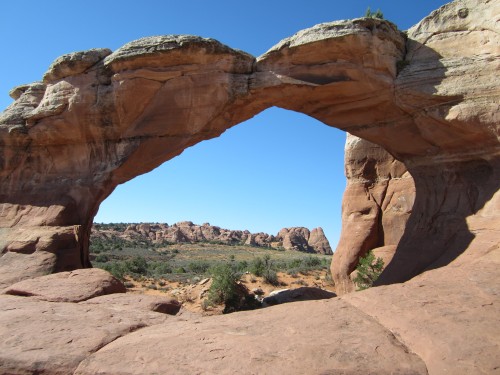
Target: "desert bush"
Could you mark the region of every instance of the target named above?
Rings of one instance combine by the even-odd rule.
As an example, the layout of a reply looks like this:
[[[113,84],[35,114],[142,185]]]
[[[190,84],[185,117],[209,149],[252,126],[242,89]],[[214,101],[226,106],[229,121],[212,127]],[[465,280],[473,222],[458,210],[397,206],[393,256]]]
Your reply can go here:
[[[264,282],[274,286],[276,286],[280,284],[279,282],[277,273],[273,270],[269,268],[265,270],[263,274],[263,280]]]
[[[210,269],[210,273],[212,278],[212,282],[208,294],[208,302],[212,304],[230,304],[238,297],[237,292],[237,285],[236,283],[239,279],[240,275],[234,271],[232,267],[228,264],[223,263],[215,266]]]
[[[126,266],[123,262],[115,262],[111,263],[107,263],[99,267],[109,272],[115,277],[118,279],[123,281],[126,274],[128,270]]]
[[[109,257],[105,254],[100,254],[96,256],[95,261],[101,263],[105,263],[109,261]]]
[[[145,258],[141,256],[135,256],[135,257],[128,261],[126,261],[126,266],[131,273],[139,274],[142,275],[146,275],[148,272],[148,264]]]
[[[369,251],[365,257],[360,258],[359,263],[356,269],[357,273],[356,277],[354,279],[354,283],[358,286],[358,290],[363,290],[371,287],[380,275],[382,272],[384,264],[382,258],[375,259],[375,256],[372,251]]]
[[[257,257],[250,262],[249,271],[250,272],[256,276],[260,277],[261,276],[262,276],[265,270],[266,266],[264,261],[261,257]]]
[[[294,278],[297,278],[299,273],[299,271],[295,268],[291,268],[286,271],[288,275],[289,275]]]
[[[174,273],[180,274],[181,273],[186,273],[186,269],[183,267],[178,267],[174,269],[173,272]]]
[[[384,18],[383,14],[380,9],[376,9],[378,10],[376,12],[372,12],[370,7],[368,7],[365,13],[364,17],[369,18],[385,19]]]
[[[328,270],[325,276],[325,282],[328,284],[333,286],[334,284],[334,283],[331,272],[332,271]]]
[[[321,264],[321,259],[316,257],[315,257],[310,256],[304,259],[303,258],[303,263],[306,267],[310,268],[314,268],[320,266]]]
[[[248,270],[249,266],[248,262],[244,260],[236,263],[234,267],[239,272],[246,272]]]
[[[166,262],[164,261],[160,261],[156,262],[150,263],[148,268],[150,273],[151,273],[155,276],[160,276],[172,273],[172,269],[170,265]]]
[[[188,269],[192,272],[196,274],[205,274],[208,270],[210,268],[210,264],[208,262],[200,261],[193,261],[188,264]]]

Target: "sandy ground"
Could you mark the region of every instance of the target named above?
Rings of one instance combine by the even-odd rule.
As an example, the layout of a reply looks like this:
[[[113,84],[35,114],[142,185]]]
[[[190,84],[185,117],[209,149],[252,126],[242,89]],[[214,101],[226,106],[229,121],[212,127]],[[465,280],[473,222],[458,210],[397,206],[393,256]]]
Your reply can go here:
[[[208,278],[204,279],[195,278],[188,283],[174,282],[164,279],[159,279],[145,278],[137,280],[127,278],[126,283],[127,291],[133,293],[155,295],[168,296],[182,302],[184,308],[189,311],[206,315],[222,314],[222,307],[203,309],[202,302],[206,297],[212,281]],[[333,292],[336,292],[332,282],[327,279],[327,274],[326,270],[318,270],[316,271],[310,271],[307,275],[299,274],[295,277],[285,273],[278,272],[278,278],[280,282],[280,286],[275,286],[265,283],[261,277],[257,277],[251,274],[244,274],[239,281],[251,292],[261,289],[264,297],[276,290],[287,289],[294,289],[306,286],[311,287],[315,287]]]

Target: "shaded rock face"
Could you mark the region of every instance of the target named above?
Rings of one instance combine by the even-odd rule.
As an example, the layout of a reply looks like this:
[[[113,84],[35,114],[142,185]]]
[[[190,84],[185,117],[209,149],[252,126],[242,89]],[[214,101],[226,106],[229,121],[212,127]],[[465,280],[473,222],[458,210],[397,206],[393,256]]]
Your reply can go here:
[[[335,283],[337,292],[341,294],[354,290],[354,285],[349,275],[353,272],[358,263],[360,257],[365,256],[368,251],[373,250],[379,254],[384,248],[384,264],[387,265],[392,257],[403,234],[415,200],[415,186],[412,178],[404,165],[379,146],[347,133],[345,152],[345,171],[347,182],[342,204],[342,230],[339,242],[332,261],[332,277]]]
[[[459,0],[440,8],[403,35],[390,22],[374,19],[358,19],[317,25],[284,40],[257,59],[213,40],[190,36],[151,37],[132,42],[111,53],[104,49],[81,52],[58,59],[44,76],[43,82],[22,86],[11,91],[15,100],[0,116],[0,254],[0,275],[7,275],[9,283],[47,272],[55,272],[90,266],[88,255],[88,242],[92,220],[100,204],[116,186],[152,169],[200,141],[218,136],[227,129],[271,106],[276,106],[304,113],[380,146],[405,165],[415,181],[416,195],[412,213],[393,259],[380,278],[382,284],[405,281],[427,269],[447,265],[465,251],[473,239],[498,237],[498,226],[487,230],[476,216],[493,199],[500,183],[500,161],[497,76],[499,35],[496,21],[500,4],[485,0]],[[499,210],[490,210],[488,222],[498,222]]]

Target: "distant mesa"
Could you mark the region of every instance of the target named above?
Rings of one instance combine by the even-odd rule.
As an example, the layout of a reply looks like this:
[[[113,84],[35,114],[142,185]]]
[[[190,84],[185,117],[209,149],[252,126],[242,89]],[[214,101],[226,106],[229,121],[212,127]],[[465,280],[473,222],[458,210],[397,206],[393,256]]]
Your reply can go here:
[[[310,230],[304,227],[282,228],[276,236],[265,233],[252,233],[247,230],[232,230],[222,228],[205,223],[201,225],[194,224],[190,221],[183,221],[174,224],[160,223],[94,224],[91,236],[91,241],[96,238],[103,238],[110,239],[114,237],[132,242],[137,241],[153,244],[163,244],[213,242],[230,245],[236,244],[304,252],[331,255],[332,249],[321,227]]]

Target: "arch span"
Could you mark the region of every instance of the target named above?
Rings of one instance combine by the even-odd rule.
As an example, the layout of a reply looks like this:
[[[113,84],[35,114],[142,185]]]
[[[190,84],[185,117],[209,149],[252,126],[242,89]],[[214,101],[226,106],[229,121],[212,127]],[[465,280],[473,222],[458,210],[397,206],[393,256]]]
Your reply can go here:
[[[2,146],[0,181],[0,248],[3,255],[0,260],[4,284],[44,273],[89,266],[88,241],[91,224],[100,203],[120,184],[152,169],[200,141],[218,136],[227,129],[271,106],[276,106],[301,112],[379,145],[405,164],[415,179],[417,196],[413,213],[394,259],[381,279],[382,283],[404,281],[430,267],[449,262],[465,250],[477,232],[465,221],[484,207],[498,189],[500,179],[497,107],[500,94],[492,82],[498,68],[497,60],[498,33],[488,19],[476,15],[489,10],[487,1],[472,0],[467,18],[457,16],[458,4],[450,3],[403,35],[390,22],[373,19],[360,19],[317,25],[282,41],[258,59],[213,40],[192,36],[169,36],[145,38],[130,43],[113,52],[99,49],[64,55],[53,63],[42,81],[16,88],[10,93],[15,100],[0,116],[0,142]],[[468,29],[459,42],[472,47],[457,49],[450,34]],[[478,32],[489,33],[487,39],[478,37]]]

